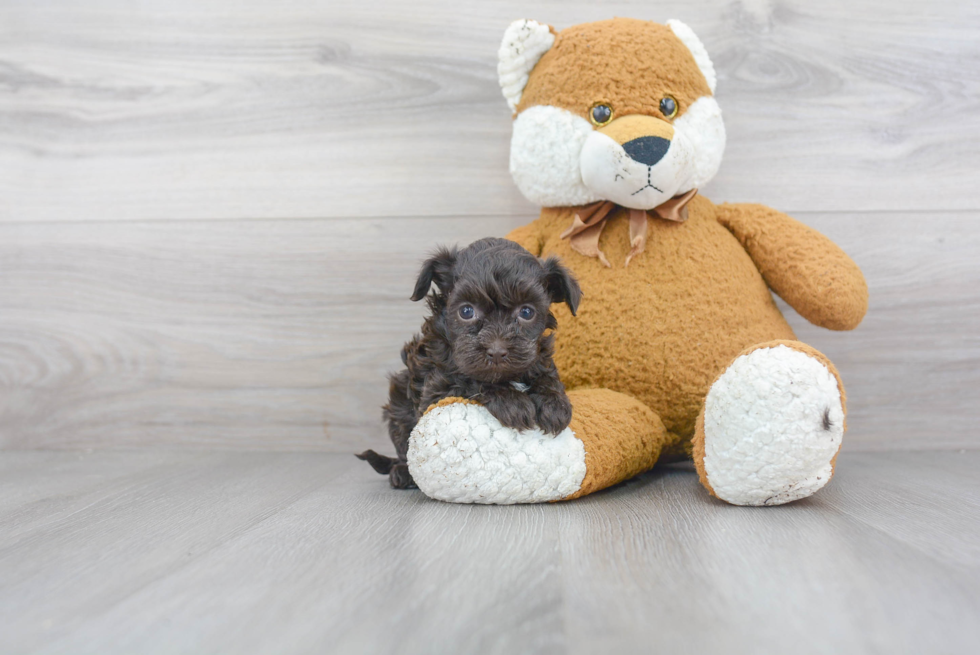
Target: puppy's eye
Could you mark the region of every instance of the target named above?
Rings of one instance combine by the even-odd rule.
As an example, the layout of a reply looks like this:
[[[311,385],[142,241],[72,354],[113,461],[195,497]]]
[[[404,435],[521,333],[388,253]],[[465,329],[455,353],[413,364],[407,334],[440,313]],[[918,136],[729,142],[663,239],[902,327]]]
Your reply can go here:
[[[590,117],[593,123],[598,126],[603,126],[611,121],[613,113],[611,107],[605,104],[596,104],[590,111]]]
[[[521,319],[527,321],[532,319],[535,315],[535,311],[532,307],[528,306],[524,306],[519,310],[518,314]]]
[[[468,304],[460,307],[458,311],[460,318],[464,320],[472,320],[475,316],[475,310],[473,306]]]
[[[669,119],[675,117],[678,111],[678,106],[676,100],[670,96],[666,96],[659,102],[659,109],[664,116]]]

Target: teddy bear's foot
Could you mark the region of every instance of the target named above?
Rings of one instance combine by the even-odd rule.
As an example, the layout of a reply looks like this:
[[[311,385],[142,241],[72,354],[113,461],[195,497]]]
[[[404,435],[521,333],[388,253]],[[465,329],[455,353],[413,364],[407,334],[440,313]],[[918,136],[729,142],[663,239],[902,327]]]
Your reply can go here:
[[[558,435],[546,434],[539,430],[519,431],[504,427],[481,405],[458,398],[446,399],[428,410],[419,421],[411,435],[407,457],[411,475],[418,487],[429,497],[447,502],[493,504],[533,503],[570,499],[601,489],[633,476],[653,466],[668,435],[660,419],[647,407],[632,397],[601,389],[568,392],[574,411],[571,425]]]
[[[520,431],[502,426],[484,406],[457,399],[453,402],[440,404],[429,410],[419,421],[411,436],[408,453],[409,469],[417,485],[428,496],[441,501],[463,503],[502,504],[542,502],[561,499],[579,490],[586,471],[584,446],[568,427],[558,435],[546,434],[539,430]]]
[[[713,495],[735,505],[780,505],[812,495],[830,481],[845,427],[845,397],[836,370],[825,356],[801,342],[781,341],[757,346],[738,356],[711,387],[698,420],[694,444],[694,459],[703,483]]]

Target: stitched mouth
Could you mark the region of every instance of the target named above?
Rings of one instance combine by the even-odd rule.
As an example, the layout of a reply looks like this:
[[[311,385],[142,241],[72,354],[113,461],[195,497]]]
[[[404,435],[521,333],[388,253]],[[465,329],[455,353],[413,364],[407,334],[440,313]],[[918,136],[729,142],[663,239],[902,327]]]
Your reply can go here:
[[[648,166],[647,182],[646,185],[631,194],[631,196],[634,196],[648,188],[652,188],[658,192],[663,193],[663,191],[651,183],[652,166]]]
[[[647,185],[639,189],[631,194],[631,196],[634,196],[639,193],[647,189],[648,188],[652,188],[661,193],[663,193],[663,191],[653,185],[648,183]]]

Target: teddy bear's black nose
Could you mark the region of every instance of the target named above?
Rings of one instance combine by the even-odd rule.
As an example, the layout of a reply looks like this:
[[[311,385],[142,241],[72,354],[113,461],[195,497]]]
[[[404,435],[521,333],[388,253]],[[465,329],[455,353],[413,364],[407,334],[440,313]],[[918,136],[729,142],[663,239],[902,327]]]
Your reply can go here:
[[[662,159],[669,149],[671,142],[665,138],[654,136],[645,136],[630,140],[622,145],[623,148],[629,157],[636,161],[644,164],[648,166],[653,166]]]

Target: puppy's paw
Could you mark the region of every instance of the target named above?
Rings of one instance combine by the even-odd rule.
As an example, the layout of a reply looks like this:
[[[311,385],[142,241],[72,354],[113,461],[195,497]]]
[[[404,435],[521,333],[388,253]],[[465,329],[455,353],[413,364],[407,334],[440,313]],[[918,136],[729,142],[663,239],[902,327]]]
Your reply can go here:
[[[488,399],[486,406],[492,415],[505,427],[520,430],[526,430],[534,427],[537,412],[534,402],[525,394],[514,392]]]
[[[557,434],[567,428],[571,420],[572,414],[572,407],[567,395],[562,394],[548,394],[533,397],[536,407],[536,421],[541,430],[550,434]]]
[[[399,462],[391,467],[389,474],[390,483],[393,488],[400,489],[413,489],[417,487],[412,477],[407,462]]]

